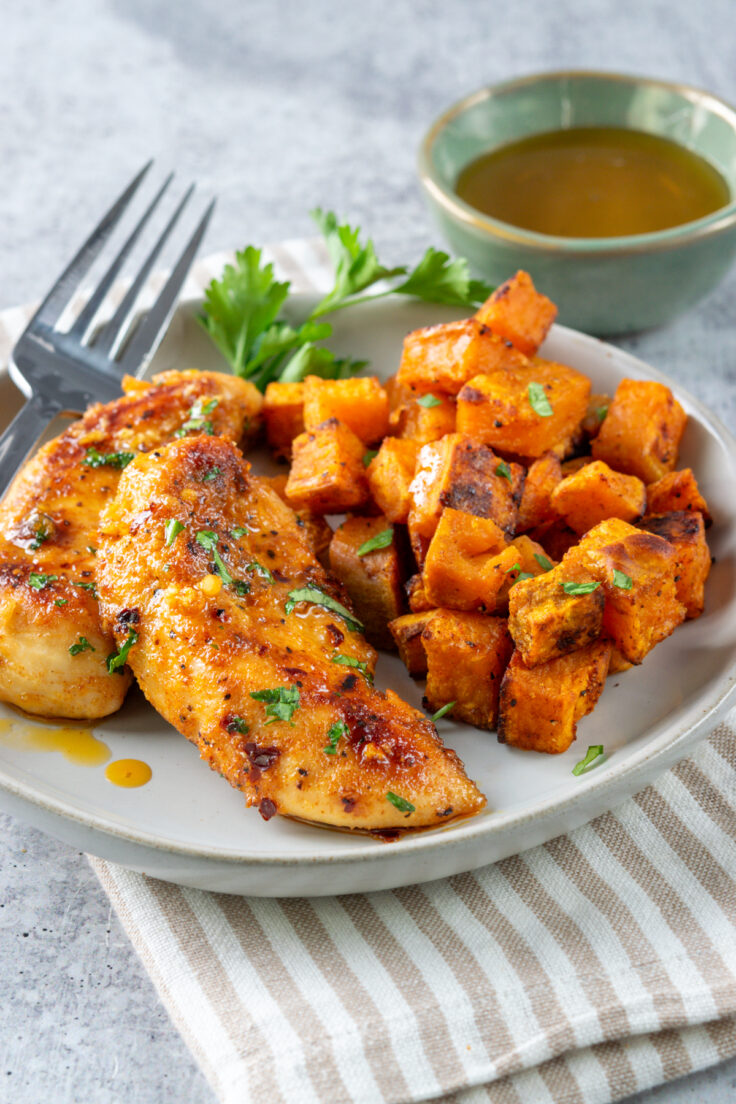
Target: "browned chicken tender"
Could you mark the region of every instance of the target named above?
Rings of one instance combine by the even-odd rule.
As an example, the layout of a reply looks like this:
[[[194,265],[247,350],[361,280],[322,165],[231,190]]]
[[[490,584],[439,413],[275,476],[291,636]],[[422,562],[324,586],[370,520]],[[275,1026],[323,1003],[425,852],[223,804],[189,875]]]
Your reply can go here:
[[[369,684],[376,654],[364,638],[343,589],[316,561],[291,512],[271,489],[253,475],[235,447],[222,439],[203,436],[173,443],[132,463],[123,474],[117,495],[101,521],[99,586],[102,612],[119,646],[132,641],[127,660],[149,702],[200,750],[201,756],[268,819],[276,813],[341,828],[379,830],[424,827],[479,811],[485,799],[466,777],[458,757],[442,744],[431,721],[389,691],[384,696]],[[172,520],[182,527],[170,545],[165,539]]]

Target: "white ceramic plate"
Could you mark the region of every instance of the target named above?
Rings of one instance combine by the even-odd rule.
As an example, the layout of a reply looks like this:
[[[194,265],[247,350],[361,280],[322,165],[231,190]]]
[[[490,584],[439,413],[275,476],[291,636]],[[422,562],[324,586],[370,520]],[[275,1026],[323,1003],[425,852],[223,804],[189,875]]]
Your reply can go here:
[[[716,519],[708,537],[716,560],[708,585],[706,615],[683,626],[649,656],[643,666],[610,679],[595,713],[581,722],[577,741],[566,754],[551,757],[498,745],[495,735],[442,720],[439,729],[488,798],[488,809],[475,818],[388,844],[275,818],[266,824],[255,810],[245,810],[242,797],[200,763],[196,749],[159,718],[138,693],[132,693],[122,711],[93,730],[110,748],[112,758],[138,758],[152,765],[153,781],[138,789],[119,789],[105,780],[103,767],[79,767],[57,753],[35,752],[0,742],[0,783],[3,808],[79,848],[164,879],[213,890],[271,896],[319,895],[382,889],[450,875],[491,862],[561,834],[618,804],[686,754],[732,702],[736,671],[736,442],[709,412],[660,374],[620,350],[558,326],[545,344],[544,353],[590,375],[596,392],[612,393],[623,376],[661,379],[670,384],[690,416],[681,452],[681,466],[692,465]],[[402,338],[409,329],[450,318],[454,312],[420,304],[387,300],[336,316],[334,347],[341,353],[369,357],[375,372],[386,377],[395,370]],[[217,355],[193,321],[197,303],[183,302],[151,370],[171,367],[222,367]],[[422,688],[408,678],[398,658],[382,655],[378,668],[378,686],[390,686],[420,707]],[[607,760],[585,776],[574,777],[570,771],[590,743],[605,745]],[[16,402],[6,373],[0,379],[0,410],[7,419]]]

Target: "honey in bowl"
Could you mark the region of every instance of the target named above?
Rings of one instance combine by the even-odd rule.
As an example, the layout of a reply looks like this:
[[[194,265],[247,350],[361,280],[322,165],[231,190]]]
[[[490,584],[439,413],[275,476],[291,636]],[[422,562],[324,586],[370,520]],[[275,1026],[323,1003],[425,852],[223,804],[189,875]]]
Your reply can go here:
[[[729,186],[712,164],[699,155],[669,139],[641,131],[618,127],[577,127],[532,135],[487,152],[474,160],[461,171],[455,185],[456,194],[469,205],[501,221],[542,234],[574,238],[606,238],[650,233],[694,221],[727,205],[731,199]]]

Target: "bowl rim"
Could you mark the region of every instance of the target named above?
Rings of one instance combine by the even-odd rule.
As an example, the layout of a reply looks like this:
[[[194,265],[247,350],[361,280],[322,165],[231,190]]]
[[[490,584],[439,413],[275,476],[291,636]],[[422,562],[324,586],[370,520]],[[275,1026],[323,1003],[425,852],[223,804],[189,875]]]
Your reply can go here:
[[[466,95],[454,103],[434,120],[424,135],[419,148],[417,165],[420,182],[431,199],[453,219],[474,230],[512,244],[541,252],[561,252],[590,255],[597,254],[622,255],[672,249],[714,236],[736,225],[736,189],[733,189],[730,203],[701,218],[662,230],[641,234],[601,238],[577,238],[549,235],[525,229],[485,214],[464,201],[441,180],[433,165],[432,153],[436,140],[449,123],[469,109],[484,100],[531,85],[570,79],[582,79],[641,85],[669,90],[721,117],[736,132],[736,107],[712,93],[687,83],[603,70],[572,69],[543,71],[487,85]]]

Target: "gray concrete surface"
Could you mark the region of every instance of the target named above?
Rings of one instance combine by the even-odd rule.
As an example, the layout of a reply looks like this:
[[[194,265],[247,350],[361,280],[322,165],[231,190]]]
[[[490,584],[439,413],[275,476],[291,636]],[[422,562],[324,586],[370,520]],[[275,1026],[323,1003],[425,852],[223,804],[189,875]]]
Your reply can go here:
[[[411,259],[437,238],[427,222],[414,177],[415,147],[426,124],[446,104],[486,82],[541,69],[579,67],[617,69],[691,81],[736,101],[732,0],[670,1],[542,0],[364,1],[356,6],[320,0],[276,0],[223,5],[197,0],[26,0],[0,5],[0,308],[38,297],[122,182],[151,154],[220,197],[207,246],[216,249],[310,233],[307,209],[316,204],[332,207],[369,228],[387,261]],[[83,856],[18,822],[2,817],[0,876],[0,1101],[25,1104],[212,1104],[212,1094],[171,1024]],[[736,271],[704,304],[665,329],[621,343],[670,373],[713,407],[732,428],[736,422]],[[723,1104],[736,1100],[736,1060],[637,1097],[638,1104]]]

